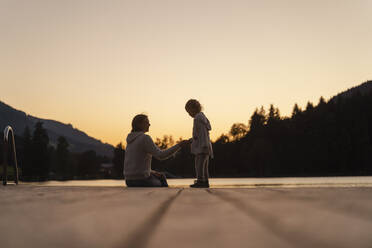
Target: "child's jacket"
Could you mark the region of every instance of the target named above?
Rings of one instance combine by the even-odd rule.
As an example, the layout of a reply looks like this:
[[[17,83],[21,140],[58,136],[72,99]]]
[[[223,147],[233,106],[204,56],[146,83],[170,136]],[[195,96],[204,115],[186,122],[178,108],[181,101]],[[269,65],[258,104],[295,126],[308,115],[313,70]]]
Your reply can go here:
[[[191,146],[191,153],[196,155],[199,154],[209,154],[213,159],[213,152],[212,145],[210,140],[209,131],[211,130],[211,126],[209,121],[205,115],[201,112],[197,113],[194,118],[193,129],[193,140]]]

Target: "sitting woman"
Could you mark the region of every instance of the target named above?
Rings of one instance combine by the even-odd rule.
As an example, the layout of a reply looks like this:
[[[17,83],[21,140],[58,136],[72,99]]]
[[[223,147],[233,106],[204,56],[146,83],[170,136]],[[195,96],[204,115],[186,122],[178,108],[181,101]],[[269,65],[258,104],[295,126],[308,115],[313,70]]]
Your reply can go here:
[[[135,116],[132,121],[132,130],[127,137],[127,145],[125,153],[124,170],[124,175],[126,183],[128,187],[167,187],[168,185],[164,174],[152,170],[151,167],[152,156],[155,156],[157,159],[162,160],[166,159],[174,154],[185,146],[190,145],[191,141],[189,140],[182,141],[169,149],[161,150],[155,145],[151,137],[145,133],[149,131],[150,124],[147,116],[142,114]]]

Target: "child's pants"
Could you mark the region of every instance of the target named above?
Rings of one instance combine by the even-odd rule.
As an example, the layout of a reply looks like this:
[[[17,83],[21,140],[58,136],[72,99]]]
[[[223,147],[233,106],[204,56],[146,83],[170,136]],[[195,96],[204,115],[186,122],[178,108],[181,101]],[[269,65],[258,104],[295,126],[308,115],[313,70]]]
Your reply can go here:
[[[209,176],[208,170],[209,160],[209,154],[197,154],[195,157],[195,162],[196,176],[198,180],[202,180],[203,181],[208,180]]]

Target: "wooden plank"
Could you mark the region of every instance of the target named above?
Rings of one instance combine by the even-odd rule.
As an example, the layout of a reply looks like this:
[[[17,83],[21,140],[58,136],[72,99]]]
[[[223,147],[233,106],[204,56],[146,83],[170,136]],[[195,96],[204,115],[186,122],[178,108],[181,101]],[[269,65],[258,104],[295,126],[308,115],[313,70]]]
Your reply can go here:
[[[2,248],[15,247],[124,247],[136,248],[151,247],[326,247],[369,247],[372,243],[372,188],[291,188],[215,189],[161,188],[87,187],[42,187],[25,185],[0,187],[0,240]]]
[[[19,200],[13,204],[8,201],[0,206],[0,230],[2,234],[2,247],[55,247],[118,247],[130,239],[131,235],[153,215],[159,207],[171,197],[177,194],[180,189],[157,189],[155,195],[153,189],[98,188],[37,187],[19,188],[11,190],[14,196],[10,198]],[[26,201],[21,201],[23,196]]]
[[[334,211],[334,206],[338,205],[337,199],[343,199],[343,201],[347,201],[342,191],[338,191],[335,195],[333,188],[322,188],[317,190],[319,195],[325,194],[326,195],[333,194],[333,198],[329,199],[324,196],[309,198],[307,196],[308,189],[295,189],[297,197],[286,196],[286,191],[278,192],[267,190],[261,193],[250,190],[218,190],[215,194],[234,205],[236,209],[249,215],[256,219],[256,221],[267,228],[269,232],[281,237],[297,247],[369,247],[372,243],[372,223],[370,219],[362,218],[358,218],[347,212]]]
[[[270,233],[252,218],[239,211],[231,204],[211,194],[206,189],[185,189],[177,200],[170,208],[168,213],[162,221],[150,243],[150,247],[175,247],[179,248],[188,247],[261,247],[292,247],[286,241]],[[219,191],[215,189],[212,191]]]

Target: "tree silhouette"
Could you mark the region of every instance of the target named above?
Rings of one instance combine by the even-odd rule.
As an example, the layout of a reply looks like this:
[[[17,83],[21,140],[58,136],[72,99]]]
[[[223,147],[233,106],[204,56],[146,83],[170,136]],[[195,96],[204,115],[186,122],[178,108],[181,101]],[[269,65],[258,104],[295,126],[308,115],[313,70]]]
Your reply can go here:
[[[230,130],[230,133],[229,133],[233,138],[233,140],[238,140],[244,136],[245,136],[248,131],[248,127],[245,124],[241,123],[237,123],[233,124]]]
[[[255,110],[249,119],[249,129],[243,123],[236,123],[232,125],[230,134],[233,139],[226,135],[221,135],[213,144],[215,158],[210,160],[210,175],[216,177],[248,177],[319,176],[372,175],[372,91],[362,93],[355,90],[354,93],[343,94],[326,101],[322,96],[316,106],[308,102],[304,111],[295,103],[290,117],[281,117],[279,109],[270,104],[268,114],[263,107]],[[22,180],[45,180],[49,174],[48,161],[52,149],[48,145],[49,141],[48,136],[41,123],[37,123],[32,138],[29,129],[24,131],[23,137],[16,137],[17,150],[21,148],[20,157],[23,171]],[[74,165],[74,170],[65,173],[69,176],[80,179],[97,178],[105,178],[100,169],[100,163],[107,163],[108,159],[97,155],[93,150],[77,154],[70,154]],[[175,157],[164,161],[153,160],[153,168],[160,171],[167,172],[167,176],[194,177],[194,157],[190,152],[190,146],[177,153]],[[125,155],[123,145],[119,142],[114,151],[114,157],[112,161],[114,164],[115,178],[122,178],[122,167]],[[60,140],[54,153],[55,163],[63,163],[68,146],[65,141]],[[156,139],[156,144],[164,150],[175,143],[171,136],[163,136],[163,139]]]
[[[252,132],[256,132],[257,130],[261,130],[264,126],[266,122],[266,118],[264,109],[262,106],[259,112],[257,108],[251,117],[251,118],[249,121],[250,131]]]
[[[90,150],[77,155],[77,163],[76,174],[79,178],[84,179],[95,178],[99,177],[100,173],[100,168],[101,160],[97,155],[95,151],[91,150]]]
[[[112,161],[114,165],[114,176],[117,178],[122,178],[123,176],[124,162],[125,156],[125,152],[123,144],[120,142],[114,149],[114,156]]]
[[[320,96],[319,102],[317,106],[317,107],[321,107],[326,105],[326,102],[323,96],[321,98]]]
[[[33,152],[31,162],[32,160],[32,175],[40,180],[47,180],[48,178],[50,167],[50,151],[48,147],[49,143],[49,138],[46,129],[43,128],[43,122],[36,122],[35,127],[32,139],[32,148]]]
[[[62,179],[71,179],[72,175],[73,175],[73,171],[70,153],[68,147],[69,149],[69,144],[64,136],[60,136],[58,139],[57,147],[55,152],[56,164],[56,172],[59,178]]]
[[[173,138],[172,135],[164,135],[162,139],[158,138],[156,138],[156,141],[154,143],[161,149],[166,149],[174,145],[175,143]]]
[[[310,102],[308,102],[306,106],[306,112],[310,112],[314,109],[314,105]]]
[[[225,144],[231,141],[230,140],[230,139],[228,135],[223,134],[214,142],[217,144]]]
[[[32,163],[33,155],[32,138],[30,128],[26,126],[23,133],[22,138],[22,153],[20,166],[22,169],[21,179],[24,180],[31,180],[33,175],[35,174],[33,171],[33,167]]]
[[[296,103],[293,108],[292,115],[291,114],[292,119],[296,118],[301,115],[302,111],[300,107],[299,107],[297,103]]]
[[[212,175],[219,177],[236,177],[305,176],[355,175],[372,175],[372,92],[362,94],[357,92],[346,97],[332,99],[328,101],[321,97],[316,107],[310,102],[307,103],[305,112],[295,103],[291,117],[280,117],[280,110],[271,105],[267,114],[263,107],[255,110],[249,121],[249,129],[243,138],[229,140],[226,135],[222,135],[214,142],[213,147],[216,157],[211,161]],[[183,161],[179,156],[167,162],[166,167],[172,168],[193,167],[187,162]],[[232,125],[233,130],[238,129],[239,123]],[[179,173],[187,173],[181,170],[175,170]]]
[[[280,121],[280,112],[278,108],[275,108],[273,104],[271,104],[269,110],[269,112],[267,118],[267,125],[269,125],[269,126],[274,124]]]

